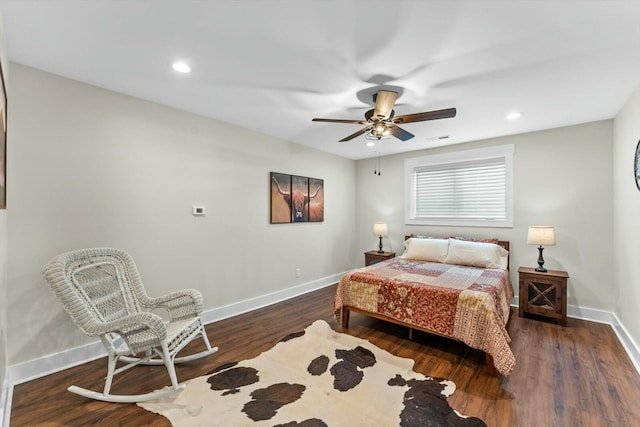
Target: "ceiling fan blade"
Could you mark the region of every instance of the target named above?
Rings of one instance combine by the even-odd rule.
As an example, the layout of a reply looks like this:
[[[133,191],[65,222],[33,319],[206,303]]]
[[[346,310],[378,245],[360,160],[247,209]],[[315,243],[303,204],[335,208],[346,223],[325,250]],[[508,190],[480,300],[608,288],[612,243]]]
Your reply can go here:
[[[365,133],[371,129],[371,126],[368,126],[340,140],[339,142],[345,142],[353,139]]]
[[[397,92],[383,90],[379,90],[376,95],[376,103],[373,116],[374,119],[380,117],[387,119],[389,118],[395,102],[398,96]]]
[[[353,120],[333,119],[313,118],[312,121],[321,122],[341,123],[356,124],[368,124],[368,122],[364,120]]]
[[[392,120],[393,123],[400,124],[416,122],[432,120],[456,117],[456,108],[450,108],[448,109],[438,110],[427,112],[396,116]]]
[[[392,135],[397,138],[404,142],[414,137],[414,135],[395,125],[389,125],[389,129]]]

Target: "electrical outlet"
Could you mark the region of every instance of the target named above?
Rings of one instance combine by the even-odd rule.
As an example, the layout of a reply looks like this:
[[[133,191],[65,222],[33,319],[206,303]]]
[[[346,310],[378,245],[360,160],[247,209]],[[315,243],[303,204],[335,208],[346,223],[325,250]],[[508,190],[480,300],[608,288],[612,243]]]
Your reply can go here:
[[[300,278],[301,276],[301,270],[300,268],[296,268],[295,272],[296,278]]]

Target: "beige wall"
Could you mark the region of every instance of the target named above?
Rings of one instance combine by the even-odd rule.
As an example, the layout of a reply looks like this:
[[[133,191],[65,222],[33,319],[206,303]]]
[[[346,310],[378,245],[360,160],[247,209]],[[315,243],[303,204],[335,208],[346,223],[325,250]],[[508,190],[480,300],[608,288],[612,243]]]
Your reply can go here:
[[[376,159],[357,161],[357,209],[359,250],[363,252],[377,247],[377,238],[371,233],[374,221],[388,222],[390,237],[383,240],[386,249],[402,253],[403,236],[411,232],[439,236],[459,235],[497,237],[511,241],[511,278],[517,295],[517,270],[519,266],[535,266],[538,255],[537,248],[526,244],[528,225],[551,225],[555,227],[557,246],[544,248],[546,268],[566,270],[570,275],[568,292],[569,304],[589,308],[612,311],[614,301],[614,285],[611,274],[612,264],[612,165],[611,161],[612,120],[592,123],[408,153],[381,158],[381,176],[373,175]],[[409,226],[404,225],[404,158],[498,145],[514,143],[514,228],[500,228]]]
[[[640,341],[640,246],[639,242],[640,234],[640,192],[635,184],[633,171],[636,146],[640,140],[640,86],[631,96],[614,120],[613,173],[613,223],[614,250],[613,277],[619,288],[615,304],[615,311],[619,319],[637,345]]]
[[[230,125],[69,80],[17,64],[12,64],[12,148],[9,158],[11,214],[8,220],[8,336],[9,364],[16,364],[89,342],[69,320],[40,277],[42,264],[59,252],[85,247],[110,246],[122,248],[134,256],[149,294],[157,295],[190,286],[202,290],[207,310],[285,289],[344,271],[358,265],[355,256],[355,162]],[[325,185],[325,221],[321,223],[269,225],[269,171],[323,178]],[[206,206],[207,217],[195,218],[191,213],[193,204]],[[295,278],[295,268],[301,268],[301,278]]]

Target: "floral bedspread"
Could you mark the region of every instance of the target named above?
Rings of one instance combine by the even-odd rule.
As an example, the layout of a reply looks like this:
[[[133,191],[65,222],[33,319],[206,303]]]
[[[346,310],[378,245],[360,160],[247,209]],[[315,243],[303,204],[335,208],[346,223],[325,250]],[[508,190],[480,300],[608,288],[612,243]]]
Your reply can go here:
[[[340,281],[336,294],[334,306],[336,316],[340,315],[342,307],[346,305],[373,313],[378,313],[411,325],[415,325],[459,340],[474,348],[484,351],[492,356],[497,370],[505,376],[509,375],[515,366],[515,358],[509,346],[510,338],[505,327],[509,317],[509,305],[513,292],[508,272],[500,269],[487,269],[393,258],[346,274]]]

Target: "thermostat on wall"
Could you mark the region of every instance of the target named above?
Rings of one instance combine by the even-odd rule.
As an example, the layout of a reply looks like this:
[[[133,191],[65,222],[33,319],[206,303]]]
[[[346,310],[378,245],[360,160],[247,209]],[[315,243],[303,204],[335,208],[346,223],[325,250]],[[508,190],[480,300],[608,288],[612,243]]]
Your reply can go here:
[[[192,212],[194,216],[204,216],[205,214],[205,207],[203,206],[193,206],[193,210]]]

